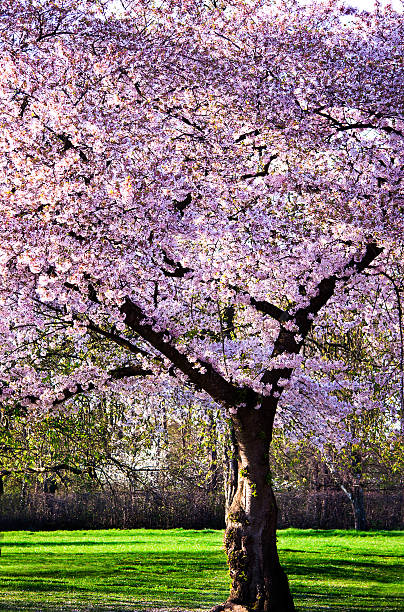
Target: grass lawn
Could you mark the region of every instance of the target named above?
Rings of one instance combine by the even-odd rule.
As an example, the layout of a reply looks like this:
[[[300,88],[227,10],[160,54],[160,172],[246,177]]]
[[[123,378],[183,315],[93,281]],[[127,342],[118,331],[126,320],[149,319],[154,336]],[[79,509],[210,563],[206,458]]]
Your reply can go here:
[[[222,546],[223,532],[211,530],[129,530],[30,532],[4,532],[1,543],[0,574],[0,610],[47,612],[97,610],[104,612],[118,612],[156,607],[186,610],[204,610],[226,599],[229,581]],[[399,586],[403,578],[404,532],[368,532],[305,530],[289,529],[278,532],[281,559],[289,575],[298,610],[316,612],[327,610],[338,612],[376,612],[404,610],[403,588]]]

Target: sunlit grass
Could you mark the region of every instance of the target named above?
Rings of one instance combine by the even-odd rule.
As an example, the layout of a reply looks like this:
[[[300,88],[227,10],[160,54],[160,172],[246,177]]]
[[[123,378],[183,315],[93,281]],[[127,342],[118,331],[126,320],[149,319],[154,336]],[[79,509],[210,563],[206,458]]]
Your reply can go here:
[[[3,533],[0,567],[0,610],[47,612],[59,610],[74,611],[96,610],[103,611],[144,610],[154,607],[188,610],[205,610],[227,598],[229,580],[222,546],[223,532],[211,530],[142,530],[127,530],[30,532],[24,531]],[[279,532],[279,545],[282,562],[288,573],[298,609],[316,612],[322,610],[339,611],[376,612],[404,610],[403,593],[400,583],[403,577],[404,532],[368,532],[304,530],[289,529]]]

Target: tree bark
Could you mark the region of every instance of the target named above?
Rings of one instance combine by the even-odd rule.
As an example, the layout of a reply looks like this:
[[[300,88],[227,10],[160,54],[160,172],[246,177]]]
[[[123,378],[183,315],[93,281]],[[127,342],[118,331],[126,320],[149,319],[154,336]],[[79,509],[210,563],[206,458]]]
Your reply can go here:
[[[240,409],[233,421],[238,467],[238,476],[237,489],[229,505],[226,517],[225,548],[227,553],[232,583],[229,600],[224,604],[215,607],[212,612],[219,612],[223,610],[266,612],[291,612],[295,610],[286,575],[280,564],[276,544],[277,507],[271,484],[271,477],[269,467],[269,453],[275,409],[276,405],[256,410],[252,408]]]
[[[364,502],[364,498],[363,487],[359,484],[354,484],[350,491],[345,485],[341,485],[341,488],[348,498],[351,504],[352,509],[354,518],[354,529],[363,531],[367,530],[367,525],[366,512]]]
[[[237,442],[233,424],[231,421],[228,426],[229,432],[229,436],[225,444],[225,466],[224,464],[225,480],[224,484],[225,490],[225,515],[227,520],[228,513],[238,487],[238,477],[239,465],[237,449]]]
[[[367,526],[366,513],[364,503],[364,494],[363,489],[361,485],[354,485],[353,488],[351,498],[351,503],[354,515],[354,526],[355,530],[359,530],[363,531],[367,530]]]
[[[357,451],[353,451],[351,454],[352,461],[353,483],[348,496],[351,502],[354,518],[354,526],[355,530],[367,530],[366,513],[364,503],[364,495],[362,483],[362,459],[361,454]],[[352,430],[353,435],[356,435],[355,429]]]
[[[217,436],[216,423],[213,412],[210,412],[209,415],[208,432],[209,448],[209,475],[207,485],[208,489],[213,493],[216,493],[218,486],[218,473],[217,450]]]

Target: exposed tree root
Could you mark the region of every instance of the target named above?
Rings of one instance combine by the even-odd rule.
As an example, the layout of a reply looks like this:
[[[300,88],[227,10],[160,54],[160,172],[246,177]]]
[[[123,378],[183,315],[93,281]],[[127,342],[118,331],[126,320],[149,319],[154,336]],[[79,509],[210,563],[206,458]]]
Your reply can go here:
[[[250,612],[250,610],[244,606],[240,604],[231,601],[227,601],[222,604],[220,604],[211,609],[210,612]]]

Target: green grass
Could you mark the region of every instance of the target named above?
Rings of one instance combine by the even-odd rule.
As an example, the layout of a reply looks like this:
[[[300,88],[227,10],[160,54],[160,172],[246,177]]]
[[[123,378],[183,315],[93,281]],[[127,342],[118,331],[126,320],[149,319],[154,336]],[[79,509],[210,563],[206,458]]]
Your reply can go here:
[[[223,532],[211,530],[113,530],[99,531],[5,532],[1,543],[0,574],[0,610],[47,612],[59,610],[72,611],[98,610],[103,612],[145,609],[155,607],[188,610],[206,609],[226,599],[229,582],[222,545]],[[367,532],[306,530],[288,529],[279,532],[279,545],[282,562],[289,576],[298,609],[313,612],[328,610],[335,612],[376,612],[404,610],[403,591],[399,586],[403,575],[404,532]]]

